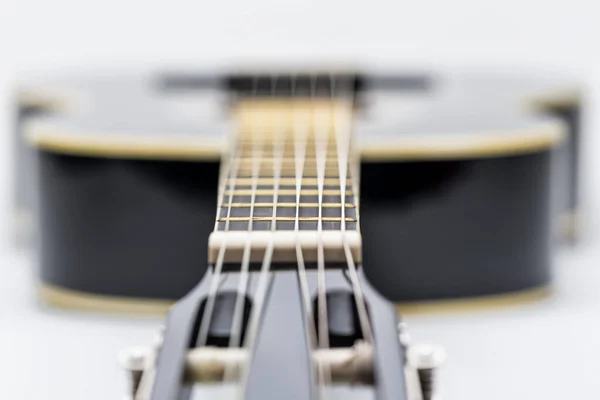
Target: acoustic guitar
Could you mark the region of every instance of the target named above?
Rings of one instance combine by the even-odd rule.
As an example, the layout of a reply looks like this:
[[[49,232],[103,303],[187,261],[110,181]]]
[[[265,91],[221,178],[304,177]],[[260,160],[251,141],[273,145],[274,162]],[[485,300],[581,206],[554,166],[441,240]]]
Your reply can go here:
[[[240,263],[251,244],[250,265],[260,265],[276,235],[271,263],[297,263],[296,246],[300,241],[306,262],[316,262],[319,254],[328,262],[347,263],[348,249],[355,265],[369,265],[364,271],[370,282],[390,301],[420,308],[437,301],[484,298],[498,301],[535,297],[545,292],[551,281],[552,226],[577,211],[577,180],[580,98],[573,82],[542,76],[455,74],[275,74],[201,74],[147,72],[138,74],[72,75],[43,80],[29,80],[20,86],[18,132],[30,145],[19,143],[18,172],[18,206],[34,220],[40,253],[41,297],[55,306],[131,312],[154,312],[168,309],[172,302],[188,293],[206,273],[206,265]],[[316,137],[316,130],[334,131],[340,125],[348,138]],[[297,128],[296,113],[305,119],[306,138]],[[253,152],[253,142],[265,144]],[[339,106],[338,90],[346,100]],[[318,116],[308,113],[316,106]]]
[[[172,305],[157,345],[127,354],[125,361],[133,379],[131,395],[135,400],[187,399],[197,390],[204,397],[232,396],[254,399],[376,398],[381,399],[431,399],[433,394],[432,371],[440,363],[440,352],[410,345],[394,305],[408,301],[460,299],[519,293],[530,297],[549,284],[553,221],[561,211],[572,210],[573,187],[565,191],[559,172],[572,174],[576,133],[578,102],[567,99],[570,88],[538,81],[509,86],[497,78],[452,76],[441,81],[422,75],[369,75],[344,71],[255,71],[215,75],[150,75],[70,78],[21,87],[33,104],[51,104],[56,108],[22,109],[21,130],[35,149],[36,200],[43,297],[51,304],[78,308],[143,312]],[[536,113],[522,105],[524,99],[541,106]],[[570,137],[570,147],[560,147]]]

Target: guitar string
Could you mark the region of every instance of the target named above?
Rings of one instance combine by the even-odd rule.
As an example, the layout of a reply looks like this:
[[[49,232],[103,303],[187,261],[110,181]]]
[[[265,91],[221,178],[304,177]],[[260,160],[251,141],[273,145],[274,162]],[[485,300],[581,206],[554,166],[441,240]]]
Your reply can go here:
[[[321,107],[313,105],[313,112],[312,117],[315,146],[315,153],[317,168],[318,204],[317,241],[317,283],[318,327],[318,344],[320,349],[329,349],[329,336],[326,292],[325,259],[324,255],[323,232],[323,217],[322,213],[323,195],[326,161],[331,130],[330,124],[331,122],[329,113]],[[328,368],[321,365],[317,365],[320,381],[320,398],[327,398],[327,386],[331,380],[331,372]],[[317,84],[316,79],[311,79],[311,97],[314,98]]]
[[[258,332],[261,324],[264,308],[272,286],[273,275],[269,274],[274,248],[274,244],[271,239],[265,251],[262,263],[254,298],[254,303],[252,306],[248,322],[247,333],[244,339],[244,348],[249,351],[245,367],[244,375],[241,381],[240,390],[243,390],[246,386],[249,378],[250,366],[254,353],[256,340],[258,336]]]
[[[262,164],[264,147],[266,141],[259,137],[264,127],[259,125],[260,133],[254,125],[254,119],[250,118],[249,133],[250,138],[252,165],[252,182],[249,217],[247,228],[248,235],[243,252],[235,304],[232,319],[230,339],[228,345],[229,348],[235,348],[239,347],[241,339],[243,316],[244,312],[246,295],[248,288],[251,251],[252,241],[250,235],[253,230],[254,217],[254,206],[256,197],[256,193]],[[232,363],[226,366],[224,373],[224,381],[230,381],[236,371],[236,365]]]
[[[209,326],[212,319],[214,305],[224,262],[224,258],[227,245],[227,236],[223,236],[223,240],[220,244],[217,259],[213,268],[213,273],[201,321],[197,342],[197,346],[205,346],[207,342]],[[234,165],[229,176],[232,179],[225,182],[229,182],[228,187],[233,183],[235,187],[235,179],[239,165],[235,155],[236,150],[232,150],[232,156],[233,160],[230,160]],[[229,231],[231,211],[231,206],[233,199],[233,195],[231,194],[228,201],[227,215],[225,223],[224,231]],[[220,209],[216,211],[219,213]]]
[[[310,130],[309,122],[307,119],[306,109],[295,106],[292,113],[293,119],[293,135],[296,197],[296,204],[294,228],[296,235],[296,246],[297,274],[299,287],[302,297],[307,339],[309,347],[311,352],[315,350],[317,346],[317,335],[311,301],[311,297],[306,270],[300,239],[300,231],[299,226],[300,218],[301,191],[304,181],[304,168]],[[292,95],[295,95],[295,79],[292,79]]]
[[[351,144],[351,121],[353,102],[353,98],[350,94],[347,101],[342,99],[344,107],[334,109],[334,134],[337,146],[338,164],[341,199],[341,229],[343,241],[343,245],[350,279],[357,309],[362,333],[366,341],[371,344],[373,343],[372,334],[372,330],[358,276],[353,254],[348,243],[345,215],[347,171],[350,165],[349,161]],[[354,193],[354,200],[358,194]],[[343,93],[343,88],[338,89]],[[355,177],[352,173],[351,180]]]
[[[196,346],[206,346],[210,325],[212,318],[216,297],[222,271],[227,244],[227,235],[224,235],[222,242],[220,243],[219,250],[216,262],[213,268],[214,272],[212,277],[206,302],[201,320],[199,332],[196,342]],[[237,176],[239,171],[240,157],[236,156],[239,151],[240,143],[238,140],[239,134],[239,127],[232,130],[233,134],[232,142],[234,146],[231,146],[228,165],[233,162],[234,167],[230,169],[228,176],[222,189],[221,200],[217,205],[217,221],[215,224],[215,232],[219,227],[219,217],[225,190],[229,185],[229,196],[224,231],[229,231],[233,198],[233,190],[235,190]],[[252,95],[256,93],[258,84],[256,77],[253,81]]]
[[[249,353],[241,388],[245,388],[249,375],[250,369],[248,368],[251,362],[253,356],[254,346],[259,328],[264,306],[270,290],[273,277],[269,274],[274,248],[274,235],[277,229],[276,221],[278,193],[286,142],[286,137],[283,122],[275,119],[273,133],[277,136],[277,140],[274,140],[272,149],[273,155],[273,205],[270,228],[271,233],[263,259],[259,278],[256,290],[255,303],[252,308],[249,320],[247,338],[243,346],[248,349]],[[276,82],[275,76],[272,81],[273,94],[275,96]]]

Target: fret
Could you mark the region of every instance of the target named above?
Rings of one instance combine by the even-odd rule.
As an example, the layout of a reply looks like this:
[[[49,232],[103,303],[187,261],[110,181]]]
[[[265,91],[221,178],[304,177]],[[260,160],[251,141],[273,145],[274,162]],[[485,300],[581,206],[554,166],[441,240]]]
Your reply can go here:
[[[222,230],[226,223],[225,221],[218,221],[219,228],[216,232],[238,232],[240,231],[250,232],[251,236],[261,233],[270,233],[273,227],[272,218],[266,220],[258,221],[253,221],[253,231],[248,231],[248,221],[229,221],[229,229],[226,231]],[[317,230],[318,220],[305,220],[299,222],[299,232],[306,233],[308,232],[314,235]],[[276,221],[275,225],[275,229],[279,234],[279,231],[294,231],[296,222],[294,218],[293,220],[284,220]],[[341,221],[326,221],[322,222],[323,230],[339,234],[341,227]],[[350,232],[356,232],[358,221],[345,221],[346,229]]]
[[[227,185],[225,189],[227,191],[231,191],[238,192],[244,190],[253,191],[264,190],[268,190],[273,191],[277,190],[279,194],[282,191],[294,191],[294,196],[296,193],[296,185],[281,185],[277,186],[271,185],[258,185],[254,187],[251,185]],[[318,190],[318,185],[304,185],[300,187],[302,192],[309,191]],[[333,185],[324,185],[323,189],[328,190],[334,190],[339,191],[339,186]],[[242,196],[239,194],[234,192],[234,196]],[[262,194],[258,194],[258,196],[266,196]],[[287,193],[283,195],[291,195]],[[300,194],[305,195],[304,192]],[[346,192],[349,190],[348,188]]]
[[[280,203],[255,203],[253,204],[255,208],[274,208],[275,204],[277,205],[277,208],[295,208],[298,206],[301,208],[316,208],[320,205],[317,203],[306,203],[282,202]],[[230,208],[250,208],[253,203],[232,203]],[[321,206],[324,208],[341,208],[343,204],[339,203],[323,203]],[[356,206],[350,203],[345,203],[343,207],[350,208],[355,208]],[[225,208],[230,207],[228,203],[221,204],[221,208]]]
[[[253,177],[241,176],[232,181],[228,179],[227,184],[229,185],[244,186],[253,185]],[[284,176],[279,179],[279,186],[296,186],[296,178],[294,177]],[[259,176],[257,180],[258,185],[272,185],[276,182],[271,174],[266,176]],[[339,177],[327,176],[324,183],[327,186],[333,186],[340,187],[340,182]],[[302,185],[316,186],[318,182],[316,177],[311,177],[310,176],[301,178]],[[346,181],[347,185],[351,185],[352,181],[349,177]]]
[[[256,217],[252,217],[253,221],[270,221],[274,220],[275,222],[284,221],[295,221],[297,217],[281,217],[277,216],[273,218],[269,216],[267,217]],[[232,217],[228,218],[222,218],[218,219],[218,222],[225,222],[228,220],[234,222],[248,222],[250,219],[250,217]],[[342,218],[340,217],[322,217],[321,220],[324,222],[341,222]],[[297,219],[300,221],[317,221],[320,219],[318,217],[298,217]],[[347,222],[356,222],[356,218],[346,217],[344,220]]]
[[[281,170],[282,175],[292,175],[296,169],[293,167],[287,167],[283,166]],[[325,172],[326,172],[327,176],[336,176],[338,172],[337,167],[332,166],[327,168]],[[247,175],[252,175],[252,166],[246,167],[240,167],[239,170],[240,174]],[[313,175],[317,173],[317,167],[312,168],[306,168],[305,173]],[[273,168],[266,168],[260,167],[260,175],[266,175],[267,172],[271,172]]]
[[[295,167],[295,160],[283,160],[279,161],[274,159],[261,159],[259,162],[261,169],[265,170],[270,169],[271,174],[276,165],[280,165],[283,169]],[[238,160],[238,164],[240,169],[248,168],[254,165],[255,161],[250,157],[239,157]],[[330,159],[325,161],[326,169],[330,168],[335,167],[335,171],[338,171],[338,166],[337,159]],[[304,163],[305,169],[309,169],[317,168],[317,164],[316,160],[306,159]]]
[[[251,196],[252,194],[259,195],[268,195],[273,196],[275,193],[275,189],[258,189],[254,191],[250,189],[237,189],[231,190],[229,189],[225,191],[224,196]],[[310,195],[317,196],[319,193],[319,191],[315,189],[300,190],[300,195]],[[281,189],[276,192],[280,195],[296,195],[296,190],[292,189]],[[324,195],[341,195],[341,191],[338,189],[326,189],[321,193]],[[346,190],[345,195],[350,196],[354,193],[350,190]]]
[[[238,170],[241,176],[252,175],[253,167],[253,163],[245,163],[247,164],[240,163]],[[282,175],[288,176],[293,174],[295,170],[295,165],[291,164],[282,164],[279,168]],[[267,174],[271,174],[275,165],[267,165],[261,164],[259,167],[259,176],[270,176]],[[316,175],[318,171],[318,167],[316,164],[306,163],[304,169],[305,175]],[[337,165],[332,164],[325,166],[325,173],[331,177],[338,177],[338,170]]]
[[[295,218],[297,210],[299,218],[310,217],[318,217],[319,213],[319,207],[317,205],[313,207],[303,207],[298,210],[294,207],[282,207],[276,209],[276,216],[279,217]],[[249,218],[251,213],[252,207],[246,205],[243,207],[233,207],[229,210],[228,207],[221,207],[219,210],[219,222],[225,222],[228,212],[231,217],[242,217]],[[338,206],[339,207],[322,207],[321,213],[324,218],[335,217],[340,218],[342,215],[342,207]],[[263,208],[254,206],[252,216],[257,217],[267,217],[271,218],[275,209],[271,207],[265,207]],[[355,218],[357,214],[355,207],[347,207],[345,210],[345,216],[351,218]]]
[[[233,196],[231,200],[232,208],[234,208],[233,205],[239,203],[243,204],[252,203],[252,196]],[[277,199],[277,204],[282,203],[296,203],[296,195],[280,195]],[[324,196],[322,204],[337,204],[341,203],[341,196]],[[318,203],[318,195],[311,195],[307,196],[303,195],[300,198],[300,203]],[[253,203],[264,203],[273,202],[273,196],[256,196]],[[346,202],[354,204],[353,196],[346,196]],[[227,196],[221,204],[227,205],[223,208],[227,208],[229,201],[229,196]]]
[[[252,158],[252,144],[248,144],[247,146],[241,147],[237,149],[237,153],[238,157],[243,158]],[[264,146],[259,144],[263,151],[265,155],[269,155],[274,153],[275,149],[274,147]],[[285,148],[284,153],[284,158],[293,158],[293,148],[289,149]],[[308,151],[307,149],[306,156],[308,162],[316,156],[316,153],[312,150]],[[328,153],[328,158],[332,159],[336,157],[337,155],[335,151],[330,152],[332,153]],[[309,142],[308,146],[313,146],[315,145]],[[273,157],[266,157],[269,158],[275,158]]]
[[[280,160],[275,157],[265,156],[261,157],[260,163],[274,165],[274,163],[280,161],[284,163],[288,163],[294,166],[295,160],[293,154],[288,153],[284,153],[284,157]],[[249,147],[247,155],[241,154],[239,155],[238,160],[242,163],[251,163],[254,161],[252,155],[252,147]],[[325,158],[326,162],[334,164],[337,166],[337,155],[335,154],[328,153],[328,156]],[[315,159],[311,157],[307,157],[305,160],[305,164],[308,163],[316,163]],[[268,154],[271,152],[267,152],[263,150],[263,154]]]

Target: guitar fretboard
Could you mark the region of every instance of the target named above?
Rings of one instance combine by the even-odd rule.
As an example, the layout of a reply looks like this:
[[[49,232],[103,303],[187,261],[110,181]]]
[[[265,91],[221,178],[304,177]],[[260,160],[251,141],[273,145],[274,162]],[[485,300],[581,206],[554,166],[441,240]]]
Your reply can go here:
[[[219,200],[215,231],[211,239],[211,250],[223,244],[218,238],[226,239],[244,233],[246,238],[262,237],[252,233],[268,232],[277,233],[274,240],[296,232],[306,236],[312,233],[316,236],[328,232],[328,238],[337,233],[344,235],[351,233],[358,237],[358,204],[356,200],[356,164],[351,152],[350,124],[352,116],[352,106],[342,101],[253,101],[239,105],[236,114],[238,127],[229,153],[223,157]]]

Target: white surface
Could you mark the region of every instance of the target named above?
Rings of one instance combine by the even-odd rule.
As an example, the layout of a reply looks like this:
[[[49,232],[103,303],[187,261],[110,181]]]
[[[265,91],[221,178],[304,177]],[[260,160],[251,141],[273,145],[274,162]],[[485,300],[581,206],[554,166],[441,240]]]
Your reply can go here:
[[[373,62],[446,65],[496,64],[530,64],[569,68],[589,78],[594,101],[600,85],[600,52],[596,51],[600,28],[597,1],[508,0],[495,2],[475,0],[437,1],[301,1],[261,0],[233,2],[170,1],[163,7],[150,0],[85,2],[78,0],[0,0],[0,128],[0,161],[0,209],[9,210],[10,120],[7,110],[10,82],[23,70],[79,65],[129,66],[147,62],[212,62],[233,56],[353,56]],[[408,318],[414,337],[446,345],[449,356],[441,380],[446,400],[567,399],[598,399],[600,390],[600,240],[596,230],[600,196],[596,183],[600,172],[600,157],[590,157],[600,149],[600,140],[594,137],[595,117],[600,108],[594,104],[589,115],[589,139],[586,144],[587,164],[585,168],[588,237],[579,248],[560,252],[557,258],[555,295],[546,301],[524,307],[471,314],[432,315]],[[0,244],[0,399],[100,400],[120,399],[123,387],[122,375],[116,364],[116,355],[123,346],[149,341],[159,321],[116,319],[46,310],[36,303],[33,287],[34,266],[30,258],[11,249],[5,239]]]

